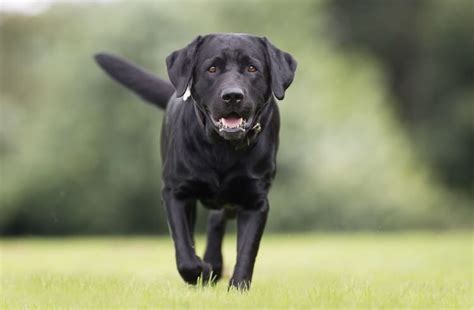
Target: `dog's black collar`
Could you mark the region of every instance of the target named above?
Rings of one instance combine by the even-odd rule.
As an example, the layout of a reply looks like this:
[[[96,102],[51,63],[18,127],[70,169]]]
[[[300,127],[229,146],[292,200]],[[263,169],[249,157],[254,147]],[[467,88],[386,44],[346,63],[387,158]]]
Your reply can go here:
[[[256,111],[253,123],[253,125],[247,134],[246,139],[246,145],[247,147],[254,143],[256,140],[260,132],[263,130],[261,117],[263,112],[266,108],[272,104],[271,102],[275,99],[274,98],[272,94],[267,101],[261,106],[259,110]],[[269,114],[268,112],[268,116],[271,120],[272,116],[273,110],[271,110]],[[239,147],[242,148],[244,147]]]
[[[268,99],[263,105],[255,114],[253,125],[249,131],[248,132],[245,138],[243,143],[241,142],[239,143],[235,146],[236,150],[242,149],[248,147],[254,143],[255,143],[259,134],[263,129],[261,122],[261,115],[263,110],[269,105],[272,98]]]
[[[262,106],[260,109],[256,111],[252,126],[250,130],[247,133],[244,139],[234,144],[235,150],[240,150],[246,148],[255,143],[259,134],[263,129],[261,122],[261,115],[263,110],[269,105],[270,101],[272,101],[273,97],[270,97]],[[194,107],[194,110],[199,123],[203,129],[206,129],[205,124],[205,118],[208,117],[209,113],[204,107],[197,103],[191,95],[188,100],[190,99]]]

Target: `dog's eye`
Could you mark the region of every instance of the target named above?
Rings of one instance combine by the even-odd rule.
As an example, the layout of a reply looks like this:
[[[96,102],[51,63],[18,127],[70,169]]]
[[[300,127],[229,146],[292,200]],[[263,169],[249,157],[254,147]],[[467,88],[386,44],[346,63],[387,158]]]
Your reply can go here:
[[[249,65],[247,69],[248,72],[256,72],[257,70],[255,66],[251,65]]]
[[[218,69],[214,66],[209,67],[207,70],[209,73],[215,73],[217,70]]]

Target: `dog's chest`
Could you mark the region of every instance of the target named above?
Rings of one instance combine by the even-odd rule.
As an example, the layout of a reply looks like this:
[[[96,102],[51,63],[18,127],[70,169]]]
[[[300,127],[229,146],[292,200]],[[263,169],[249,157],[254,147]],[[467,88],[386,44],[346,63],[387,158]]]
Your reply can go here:
[[[266,194],[274,174],[274,166],[269,160],[257,161],[246,158],[241,158],[237,160],[231,160],[222,156],[211,158],[209,161],[201,162],[199,166],[186,166],[191,169],[185,174],[189,177],[181,178],[175,192],[180,196],[191,199],[199,199],[207,208],[218,209],[230,204],[242,206],[251,205],[257,200]]]
[[[216,178],[210,179],[208,178],[204,179],[198,178],[193,180],[189,180],[183,183],[182,189],[184,194],[190,194],[203,203],[207,207],[213,209],[219,209],[227,205],[239,205],[243,206],[249,204],[253,199],[259,195],[258,185],[261,180],[253,180],[245,176],[237,176],[233,177],[227,177],[223,179]]]

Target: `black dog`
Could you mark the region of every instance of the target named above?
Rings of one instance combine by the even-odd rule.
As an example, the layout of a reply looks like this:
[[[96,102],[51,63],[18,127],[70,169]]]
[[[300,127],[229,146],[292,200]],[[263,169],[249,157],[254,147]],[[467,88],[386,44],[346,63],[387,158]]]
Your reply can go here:
[[[171,84],[117,57],[105,54],[96,55],[96,61],[109,75],[144,99],[167,110],[161,136],[161,153],[163,168],[162,198],[167,212],[169,225],[174,242],[179,273],[186,282],[195,284],[200,276],[205,281],[213,281],[221,276],[223,262],[221,248],[227,218],[237,217],[237,260],[230,285],[242,289],[249,288],[257,253],[269,210],[268,192],[276,170],[276,157],[280,122],[278,108],[274,97],[281,100],[293,80],[296,67],[296,62],[291,55],[276,48],[267,39],[244,34],[213,34],[204,36],[199,36],[183,49],[174,52],[165,59]],[[197,199],[211,210],[208,221],[207,247],[202,261],[195,253],[193,235]]]

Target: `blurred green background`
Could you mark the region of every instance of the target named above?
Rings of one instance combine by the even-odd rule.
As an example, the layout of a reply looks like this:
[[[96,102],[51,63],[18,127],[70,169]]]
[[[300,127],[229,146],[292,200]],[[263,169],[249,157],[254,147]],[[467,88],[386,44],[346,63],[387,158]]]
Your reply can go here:
[[[143,102],[105,76],[93,62],[92,55],[99,51],[109,51],[123,56],[167,78],[164,60],[169,53],[184,46],[197,35],[213,32],[246,32],[270,38],[274,44],[293,55],[298,61],[297,77],[280,106],[282,115],[281,145],[278,158],[279,170],[270,195],[271,209],[267,231],[432,229],[471,228],[473,211],[474,117],[474,12],[471,0],[361,1],[149,1],[55,3],[40,12],[25,14],[4,9],[0,11],[0,162],[0,231],[2,235],[37,234],[133,234],[168,233],[160,196],[159,135],[163,112]],[[198,229],[202,232],[206,210],[200,209]]]

